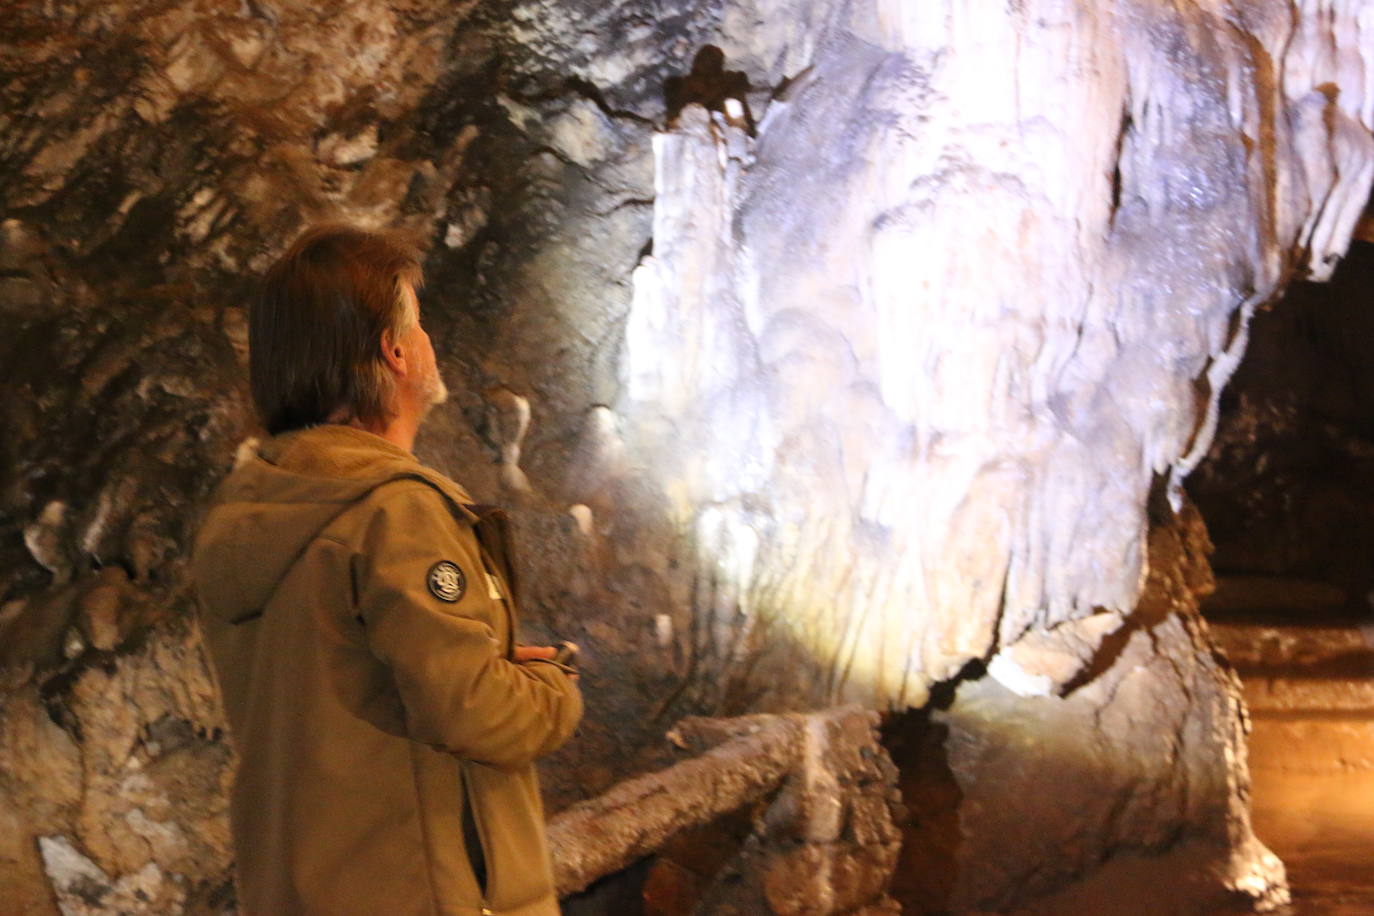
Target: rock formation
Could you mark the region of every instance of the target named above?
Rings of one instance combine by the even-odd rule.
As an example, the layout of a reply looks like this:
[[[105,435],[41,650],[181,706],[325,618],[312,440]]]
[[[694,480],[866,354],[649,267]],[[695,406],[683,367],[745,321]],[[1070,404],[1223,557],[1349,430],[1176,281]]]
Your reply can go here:
[[[961,905],[1028,906],[1196,843],[1211,885],[1276,900],[1280,879],[1247,830],[1241,710],[1180,590],[1164,587],[1184,560],[1148,564],[1151,504],[1159,538],[1177,537],[1180,484],[1210,444],[1220,390],[1243,355],[1251,314],[1297,273],[1324,279],[1345,249],[1374,177],[1373,20],[1357,0],[964,4],[861,0],[716,0],[672,5],[571,0],[361,0],[349,3],[71,0],[8,10],[0,50],[0,399],[8,430],[0,443],[0,878],[18,912],[217,911],[233,904],[222,797],[232,757],[197,640],[183,560],[206,496],[254,425],[244,392],[244,308],[256,275],[305,224],[327,218],[402,227],[427,244],[425,314],[455,398],[423,433],[418,453],[486,500],[514,504],[526,550],[530,641],[567,636],[584,646],[589,717],[578,741],[550,763],[546,785],[554,810],[673,760],[663,734],[679,717],[806,709],[844,700],[898,710],[946,697],[929,750],[950,762],[932,817],[965,843],[942,896]],[[1005,803],[1052,767],[1121,802],[1087,810],[1072,846],[1009,842],[1062,807]]]

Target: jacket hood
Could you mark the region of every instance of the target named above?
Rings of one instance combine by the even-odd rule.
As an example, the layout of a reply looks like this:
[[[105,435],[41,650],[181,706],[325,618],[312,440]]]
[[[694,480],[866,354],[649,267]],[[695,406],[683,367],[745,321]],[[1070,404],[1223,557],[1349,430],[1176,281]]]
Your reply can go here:
[[[192,564],[192,574],[203,611],[232,624],[257,617],[295,561],[317,535],[350,506],[383,483],[400,478],[421,478],[437,485],[458,505],[470,502],[468,496],[446,479],[421,465],[411,454],[376,435],[350,427],[326,425],[285,433],[263,442],[255,451],[246,448],[235,468],[214,492],[209,511],[197,535]]]

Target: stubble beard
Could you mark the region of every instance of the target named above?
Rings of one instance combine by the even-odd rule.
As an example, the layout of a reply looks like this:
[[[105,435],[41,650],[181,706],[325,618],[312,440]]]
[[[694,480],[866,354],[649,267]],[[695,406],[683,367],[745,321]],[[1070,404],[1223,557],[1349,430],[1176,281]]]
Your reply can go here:
[[[422,390],[423,400],[426,414],[434,407],[446,402],[448,398],[448,389],[436,364],[430,373],[426,376]]]

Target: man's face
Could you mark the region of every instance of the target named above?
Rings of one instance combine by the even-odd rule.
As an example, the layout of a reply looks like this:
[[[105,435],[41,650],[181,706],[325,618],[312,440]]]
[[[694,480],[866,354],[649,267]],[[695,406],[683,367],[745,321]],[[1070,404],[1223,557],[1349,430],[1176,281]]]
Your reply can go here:
[[[407,296],[415,312],[415,321],[401,345],[407,350],[408,359],[414,360],[417,370],[414,383],[416,396],[422,410],[426,412],[431,408],[446,401],[448,394],[446,386],[437,367],[437,362],[431,339],[421,325],[419,301],[414,291],[407,283],[405,288]]]

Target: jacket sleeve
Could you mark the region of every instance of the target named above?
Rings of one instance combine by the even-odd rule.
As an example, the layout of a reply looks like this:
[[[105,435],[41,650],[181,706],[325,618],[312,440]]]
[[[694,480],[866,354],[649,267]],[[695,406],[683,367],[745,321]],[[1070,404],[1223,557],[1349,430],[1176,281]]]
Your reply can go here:
[[[505,612],[499,600],[490,596],[480,550],[472,530],[455,518],[445,499],[425,483],[393,483],[367,520],[353,561],[355,594],[370,650],[392,673],[406,716],[406,727],[412,738],[469,759],[500,767],[518,767],[554,750],[568,739],[583,713],[580,691],[564,670],[553,664],[518,664],[507,660],[493,625]],[[436,566],[447,574],[431,584]]]

